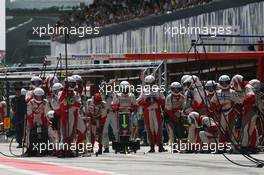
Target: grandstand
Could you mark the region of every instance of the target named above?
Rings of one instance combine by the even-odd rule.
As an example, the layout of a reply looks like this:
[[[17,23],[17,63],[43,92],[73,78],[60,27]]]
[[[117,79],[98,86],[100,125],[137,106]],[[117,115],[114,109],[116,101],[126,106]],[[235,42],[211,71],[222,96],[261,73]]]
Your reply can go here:
[[[68,26],[69,25],[77,25],[82,26],[80,25],[102,26],[110,24],[123,22],[126,21],[137,18],[142,18],[147,17],[153,15],[157,15],[169,13],[176,10],[192,7],[193,6],[202,5],[212,1],[213,0],[188,0],[184,1],[170,0],[151,0],[147,1],[143,0],[137,0],[127,1],[125,0],[109,2],[111,1],[105,1],[99,0],[94,2],[88,6],[83,6],[82,11],[77,10],[69,13],[58,21],[58,25]],[[65,17],[71,20],[64,20]]]
[[[215,1],[186,1],[186,4],[178,6],[174,4],[173,8],[162,10],[161,5],[157,3],[160,11],[155,12],[151,11],[147,16],[136,16],[118,21],[118,16],[112,18],[116,20],[104,20],[108,22],[96,23],[96,20],[83,19],[79,14],[87,14],[87,8],[96,9],[96,4],[91,5],[78,12],[65,15],[75,16],[79,19],[76,23],[75,18],[71,18],[70,22],[65,20],[65,16],[58,22],[61,25],[97,25],[101,26],[99,36],[87,36],[83,38],[79,38],[75,36],[69,36],[67,43],[67,54],[70,60],[70,64],[103,64],[107,59],[107,54],[109,63],[119,65],[120,63],[133,62],[137,68],[143,58],[136,54],[160,54],[149,59],[144,58],[144,61],[156,62],[165,58],[162,54],[171,53],[187,53],[195,42],[195,49],[191,48],[190,52],[207,53],[215,52],[219,54],[229,52],[252,52],[261,51],[263,43],[261,44],[264,32],[264,28],[259,26],[264,26],[263,15],[264,2],[260,0],[231,1],[230,3],[225,0]],[[181,58],[178,56],[171,58],[166,63],[167,67],[168,81],[172,78],[177,81],[181,75],[185,73],[198,73],[203,77],[216,79],[219,74],[226,73],[230,74],[241,73],[248,79],[257,77],[257,69],[263,67],[263,62],[260,62],[259,57],[252,58],[247,58],[240,55],[235,59],[242,59],[239,61],[232,59],[224,60],[220,58],[199,60],[199,53],[193,60],[188,59],[188,54]],[[203,38],[196,34],[178,34],[173,37],[165,32],[168,27],[181,25],[194,27],[217,26],[231,26],[233,31],[233,36],[229,36],[211,37],[208,41],[208,35]],[[56,36],[56,39],[51,44],[51,54],[49,57],[51,63],[56,64],[56,58],[61,55],[65,55],[65,36]],[[113,71],[113,74],[107,74],[106,77],[111,78],[118,77]],[[125,54],[134,54],[133,58],[125,59]],[[131,71],[121,75],[129,79]],[[97,55],[105,55],[104,60],[100,59],[96,59]],[[92,10],[90,15],[94,17],[94,13],[99,12],[98,8],[95,12]],[[255,10],[259,13],[250,13]],[[151,1],[154,5],[156,1]],[[103,70],[100,74],[105,74]],[[165,1],[168,2],[176,2],[174,1]],[[203,43],[205,41],[210,43]],[[90,72],[83,72],[85,74]]]

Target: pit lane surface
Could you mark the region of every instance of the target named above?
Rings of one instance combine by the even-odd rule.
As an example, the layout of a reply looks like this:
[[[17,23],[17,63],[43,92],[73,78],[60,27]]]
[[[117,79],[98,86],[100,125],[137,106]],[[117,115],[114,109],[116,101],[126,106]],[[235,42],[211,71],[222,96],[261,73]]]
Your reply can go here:
[[[80,174],[85,175],[118,174],[139,175],[158,174],[156,175],[165,174],[211,174],[215,175],[238,174],[236,175],[245,174],[256,175],[264,173],[264,168],[247,168],[234,165],[227,161],[222,155],[214,154],[180,154],[164,153],[144,154],[148,149],[148,147],[142,147],[140,151],[136,154],[116,154],[112,151],[111,153],[102,155],[97,157],[93,155],[90,157],[66,158],[47,157],[29,158],[11,158],[0,156],[0,164],[1,174],[7,175],[16,174],[26,175],[37,174],[55,174],[71,175]],[[233,160],[246,164],[252,164],[240,155],[227,155]],[[9,154],[7,143],[0,143],[0,151]],[[264,160],[264,154],[258,154],[253,156]],[[16,150],[15,145],[11,148],[16,153],[20,153]]]

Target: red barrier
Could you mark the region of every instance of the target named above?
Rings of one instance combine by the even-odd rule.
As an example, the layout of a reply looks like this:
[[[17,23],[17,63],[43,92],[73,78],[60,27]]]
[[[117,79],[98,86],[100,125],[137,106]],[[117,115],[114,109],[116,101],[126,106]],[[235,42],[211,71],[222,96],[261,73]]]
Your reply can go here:
[[[198,54],[192,53],[164,53],[144,54],[123,54],[124,57],[114,58],[110,58],[110,60],[158,60],[177,59],[193,59],[212,60],[241,60],[256,59],[263,58],[264,56],[264,52],[237,52],[219,53],[214,52],[212,53],[196,53]]]
[[[208,53],[196,53],[198,54],[192,53],[163,53],[143,54],[122,54],[122,56],[117,58],[110,58],[110,60],[166,60],[181,59],[183,60],[188,58],[189,59],[213,60],[252,60],[252,59],[257,61],[258,67],[257,73],[259,81],[263,81],[263,61],[264,57],[263,46],[263,40],[259,40],[258,50],[257,52],[251,51],[253,52],[230,52],[218,53],[214,52]]]

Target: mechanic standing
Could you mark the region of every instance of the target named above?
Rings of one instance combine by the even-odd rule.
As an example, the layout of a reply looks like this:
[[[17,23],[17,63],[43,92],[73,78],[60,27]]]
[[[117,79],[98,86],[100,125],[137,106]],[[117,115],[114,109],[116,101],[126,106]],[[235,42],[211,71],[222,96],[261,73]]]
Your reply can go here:
[[[24,124],[25,116],[27,108],[26,102],[25,99],[25,95],[22,95],[21,92],[21,87],[15,87],[15,96],[11,101],[11,105],[14,116],[14,120],[13,120],[15,128],[16,136],[16,140],[18,144],[17,148],[22,148],[22,141],[24,130]]]

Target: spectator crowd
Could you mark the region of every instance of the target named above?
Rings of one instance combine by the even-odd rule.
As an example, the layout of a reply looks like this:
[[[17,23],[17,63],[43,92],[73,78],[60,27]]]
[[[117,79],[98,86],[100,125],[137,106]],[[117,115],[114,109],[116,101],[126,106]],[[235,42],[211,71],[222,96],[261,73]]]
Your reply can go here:
[[[57,26],[72,26],[76,27],[83,26],[104,26],[110,24],[124,22],[132,19],[145,17],[151,15],[165,14],[179,9],[190,8],[190,7],[210,2],[211,0],[115,0],[111,1],[103,0],[97,0],[88,6],[82,6],[79,8],[61,16],[59,21],[57,22]]]

